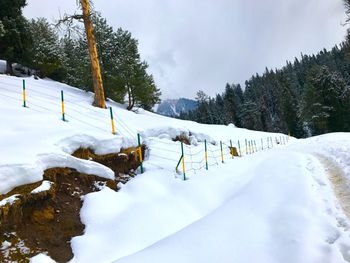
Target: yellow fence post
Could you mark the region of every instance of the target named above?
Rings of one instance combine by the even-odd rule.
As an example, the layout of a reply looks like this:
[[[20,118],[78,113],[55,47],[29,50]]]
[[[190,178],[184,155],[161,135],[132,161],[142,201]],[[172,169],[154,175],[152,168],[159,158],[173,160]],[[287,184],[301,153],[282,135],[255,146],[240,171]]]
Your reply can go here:
[[[116,134],[114,122],[113,113],[112,107],[110,107],[110,116],[111,120],[112,134],[116,135],[114,134]]]
[[[186,180],[186,176],[185,165],[185,157],[184,152],[183,143],[181,142],[182,159],[183,176],[184,180]]]
[[[23,107],[26,107],[26,92],[25,81],[23,78],[22,94],[23,103]]]
[[[207,146],[207,142],[205,139],[205,156],[206,170],[208,170],[208,159]]]

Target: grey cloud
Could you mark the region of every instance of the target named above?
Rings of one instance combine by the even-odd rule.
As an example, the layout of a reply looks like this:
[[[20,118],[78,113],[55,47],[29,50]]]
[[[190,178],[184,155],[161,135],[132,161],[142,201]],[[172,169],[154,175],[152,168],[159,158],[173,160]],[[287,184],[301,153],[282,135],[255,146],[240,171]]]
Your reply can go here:
[[[181,96],[194,97],[197,90],[202,89],[210,95],[223,91],[226,82],[242,83],[256,72],[261,73],[266,68],[278,68],[284,65],[286,60],[292,60],[301,53],[308,54],[317,52],[323,48],[330,48],[344,39],[346,29],[340,24],[345,21],[345,11],[341,0],[222,0],[113,0],[95,1],[95,7],[115,28],[122,27],[132,32],[139,41],[141,56],[150,63],[150,72],[154,75],[156,82],[164,94],[164,98]],[[29,0],[29,4],[24,13],[30,17],[45,16],[50,19],[58,14],[58,7],[63,11],[72,12],[76,9],[74,0],[63,0],[59,1],[47,0]]]

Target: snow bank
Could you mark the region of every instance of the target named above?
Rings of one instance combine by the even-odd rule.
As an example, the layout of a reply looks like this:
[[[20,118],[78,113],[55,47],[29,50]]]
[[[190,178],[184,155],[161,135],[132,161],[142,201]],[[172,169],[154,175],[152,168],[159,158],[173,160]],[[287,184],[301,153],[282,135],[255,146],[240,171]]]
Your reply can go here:
[[[15,187],[20,185],[32,183],[43,180],[43,174],[46,169],[58,167],[64,168],[67,167],[75,169],[81,173],[96,175],[105,178],[110,179],[114,179],[114,172],[109,168],[98,163],[80,159],[66,154],[56,154],[52,153],[50,154],[46,154],[38,155],[38,160],[35,164],[31,165],[6,165],[0,166],[0,181],[2,182],[0,185],[0,193],[6,193]]]
[[[45,254],[39,254],[34,257],[33,256],[30,260],[30,263],[56,263],[55,261],[50,258],[50,257]]]
[[[177,262],[259,262],[263,263],[282,262],[345,262],[340,248],[345,240],[347,251],[350,247],[349,238],[346,230],[338,227],[339,223],[334,216],[338,209],[330,201],[325,207],[325,200],[333,200],[330,187],[326,186],[327,178],[314,157],[288,152],[278,152],[271,155],[254,167],[250,174],[256,175],[250,182],[237,190],[232,189],[231,194],[224,203],[211,213],[180,231],[164,239],[137,253],[116,262],[144,262]],[[317,183],[312,177],[318,173],[318,179],[323,181],[324,185]],[[326,188],[324,192],[317,192],[314,188]]]
[[[22,184],[32,183],[41,180],[44,168],[52,167],[53,163],[57,164],[63,161],[64,165],[72,165],[75,161],[66,156],[81,147],[90,147],[98,154],[117,152],[121,149],[137,145],[137,133],[141,133],[145,141],[152,137],[171,139],[183,133],[188,135],[193,145],[197,145],[206,140],[213,143],[223,140],[255,139],[275,135],[267,133],[258,132],[218,125],[206,125],[193,122],[169,118],[155,114],[139,109],[136,113],[125,110],[124,106],[111,101],[107,101],[107,106],[113,106],[117,135],[111,135],[111,129],[109,109],[102,109],[91,106],[93,94],[54,81],[41,79],[36,80],[32,77],[24,78],[26,82],[27,108],[22,107],[22,78],[0,75],[0,112],[3,112],[0,142],[0,180],[4,183],[0,184],[0,194]],[[65,101],[66,122],[61,121],[61,113],[60,96],[61,90],[64,91]],[[76,166],[86,172],[96,172],[95,169],[89,169],[86,162],[81,168],[83,162],[79,162]],[[109,178],[110,171],[104,172],[102,168],[96,168],[99,174]],[[48,159],[51,163],[47,165],[41,164]],[[51,160],[54,154],[58,156],[56,161]],[[44,155],[49,155],[45,160],[41,161]]]

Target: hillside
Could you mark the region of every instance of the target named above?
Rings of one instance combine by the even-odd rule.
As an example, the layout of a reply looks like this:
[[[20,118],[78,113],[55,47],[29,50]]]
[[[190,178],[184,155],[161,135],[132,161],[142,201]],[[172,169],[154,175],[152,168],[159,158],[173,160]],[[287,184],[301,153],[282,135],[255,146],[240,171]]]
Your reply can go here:
[[[348,189],[341,186],[349,183],[350,135],[346,133],[335,133],[303,140],[297,140],[284,134],[260,132],[237,128],[232,125],[208,125],[165,117],[139,109],[135,112],[125,110],[125,106],[108,100],[107,105],[113,109],[116,135],[112,134],[109,109],[99,109],[91,106],[92,94],[54,81],[25,78],[26,90],[26,107],[22,106],[22,79],[0,75],[0,109],[2,120],[0,135],[0,216],[7,217],[4,207],[10,209],[31,196],[50,194],[56,183],[48,173],[53,169],[75,178],[67,183],[72,185],[72,195],[83,201],[79,215],[83,228],[81,233],[73,234],[71,241],[67,241],[72,253],[72,262],[267,262],[350,262]],[[5,232],[0,230],[0,257],[7,259],[18,250],[25,262],[49,262],[50,258],[62,262],[54,250],[30,246],[26,238],[21,238],[22,232]],[[143,145],[143,174],[138,166],[127,183],[120,180],[123,174],[115,170],[112,162],[99,162],[99,156],[126,156],[138,153],[137,133]],[[53,210],[48,213],[34,202],[32,206],[38,206],[39,215],[45,215],[44,224],[41,217],[30,217],[32,221],[36,219],[42,224],[39,228],[58,220],[62,211]],[[37,188],[27,193],[7,196],[14,188],[39,182]],[[82,183],[89,181],[100,182],[94,191],[80,191],[79,184],[73,183],[80,178]],[[61,90],[64,94],[66,122],[62,120]],[[231,156],[229,147],[233,144],[241,157]],[[181,152],[181,141],[183,141],[184,162],[180,162]],[[60,210],[71,209],[69,202],[61,206]],[[83,158],[85,148],[94,151]],[[206,146],[208,159],[206,164]]]

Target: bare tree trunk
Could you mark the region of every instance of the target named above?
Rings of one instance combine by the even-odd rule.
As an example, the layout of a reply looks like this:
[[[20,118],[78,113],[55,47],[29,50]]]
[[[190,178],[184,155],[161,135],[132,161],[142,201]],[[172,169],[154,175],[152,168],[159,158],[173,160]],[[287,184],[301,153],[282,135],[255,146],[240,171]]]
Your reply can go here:
[[[96,45],[95,37],[94,36],[93,27],[90,16],[90,7],[89,0],[80,0],[81,5],[82,7],[84,24],[87,38],[89,53],[91,64],[92,75],[93,81],[93,86],[95,94],[93,105],[101,108],[105,108],[105,100],[103,84],[102,80],[100,67],[97,50]]]
[[[127,110],[131,110],[133,108],[132,97],[131,90],[128,86],[127,90],[128,92],[128,105]]]
[[[14,74],[12,66],[12,62],[8,60],[6,62],[6,72],[4,73],[11,75],[11,76],[14,75]]]

